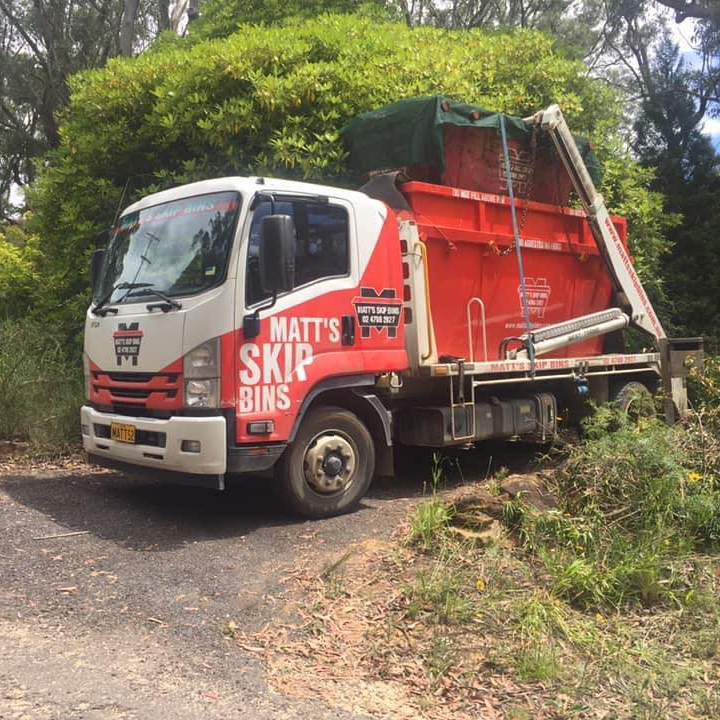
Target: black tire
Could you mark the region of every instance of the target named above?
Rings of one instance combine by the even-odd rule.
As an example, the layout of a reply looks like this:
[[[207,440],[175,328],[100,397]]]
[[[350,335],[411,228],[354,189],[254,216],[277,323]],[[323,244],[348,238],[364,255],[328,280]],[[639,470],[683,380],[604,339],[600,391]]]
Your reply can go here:
[[[275,490],[279,498],[291,513],[308,518],[324,518],[346,513],[354,510],[368,490],[374,474],[375,464],[375,449],[371,435],[363,423],[352,413],[337,407],[317,407],[307,413],[293,442],[287,449],[278,463],[275,472]]]
[[[628,381],[616,386],[611,395],[611,399],[615,406],[622,412],[628,415],[631,419],[636,420],[641,417],[655,417],[656,413],[655,405],[653,397],[649,389],[642,383],[638,381]]]

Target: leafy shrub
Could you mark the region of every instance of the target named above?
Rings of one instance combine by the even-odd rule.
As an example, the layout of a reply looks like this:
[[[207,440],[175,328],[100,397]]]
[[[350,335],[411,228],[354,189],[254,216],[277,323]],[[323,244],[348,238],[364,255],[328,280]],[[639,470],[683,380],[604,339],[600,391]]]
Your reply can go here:
[[[68,448],[79,440],[79,409],[83,395],[82,366],[70,359],[64,343],[46,324],[28,321],[0,320],[0,439],[12,439],[30,442],[35,452],[58,452]]]
[[[586,440],[567,450],[567,458],[556,475],[556,491],[562,503],[558,510],[540,514],[516,501],[508,509],[506,517],[516,527],[526,548],[537,554],[547,573],[553,593],[581,607],[618,605],[627,600],[650,604],[665,600],[681,601],[689,585],[688,571],[683,562],[694,550],[720,541],[720,493],[715,475],[711,471],[702,476],[696,469],[700,434],[706,432],[696,421],[671,428],[654,419],[642,419],[636,424],[610,407],[602,407],[586,424]]]
[[[47,300],[71,327],[87,297],[87,272],[94,236],[112,221],[121,198],[124,205],[153,189],[224,174],[265,174],[352,185],[356,180],[348,174],[339,131],[353,116],[399,98],[440,93],[487,107],[525,116],[555,101],[562,105],[574,130],[592,137],[609,168],[602,190],[614,206],[631,212],[631,243],[644,277],[654,277],[666,215],[660,209],[660,197],[646,191],[647,177],[615,141],[622,105],[607,85],[591,80],[582,64],[563,56],[551,38],[535,32],[450,31],[427,27],[410,29],[399,23],[382,22],[361,16],[324,16],[310,20],[289,20],[287,26],[244,26],[228,38],[164,44],[136,59],[115,59],[104,69],[85,72],[71,79],[72,99],[61,128],[61,146],[50,155],[29,198],[34,211],[32,227],[42,239],[44,284],[50,289]]]
[[[38,277],[36,265],[39,258],[38,239],[23,232],[19,227],[10,225],[4,228],[0,227],[0,315],[14,315],[27,308],[27,303],[22,301],[38,284]]]
[[[393,12],[383,0],[215,0],[204,0],[201,16],[191,26],[190,40],[224,37],[235,33],[242,24],[278,24],[292,17],[309,19],[325,13],[344,14],[360,13],[380,19],[387,19]]]

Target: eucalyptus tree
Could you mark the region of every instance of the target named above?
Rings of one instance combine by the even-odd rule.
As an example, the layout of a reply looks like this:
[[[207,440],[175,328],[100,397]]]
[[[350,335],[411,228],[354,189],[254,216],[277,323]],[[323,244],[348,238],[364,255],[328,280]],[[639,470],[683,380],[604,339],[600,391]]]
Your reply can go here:
[[[177,26],[188,0],[172,3],[168,0],[0,0],[0,219],[11,220],[15,217],[13,204],[21,204],[23,187],[35,178],[37,171],[37,160],[45,151],[58,145],[60,140],[60,118],[69,98],[68,78],[81,70],[104,66],[111,57],[122,54],[128,55],[147,46],[158,33]]]

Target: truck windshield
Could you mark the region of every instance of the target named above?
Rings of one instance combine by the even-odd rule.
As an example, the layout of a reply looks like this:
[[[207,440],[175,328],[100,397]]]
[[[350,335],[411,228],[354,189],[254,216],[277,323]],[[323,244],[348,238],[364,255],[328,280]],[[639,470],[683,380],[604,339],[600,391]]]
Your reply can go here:
[[[143,290],[134,290],[130,296],[127,290],[119,288],[112,292],[112,288],[118,285],[141,283],[146,287],[172,297],[195,294],[221,284],[224,278],[240,205],[240,195],[236,192],[223,192],[192,197],[157,205],[123,215],[111,233],[100,280],[95,291],[96,298],[103,298],[110,293],[109,304],[125,300],[134,301]]]

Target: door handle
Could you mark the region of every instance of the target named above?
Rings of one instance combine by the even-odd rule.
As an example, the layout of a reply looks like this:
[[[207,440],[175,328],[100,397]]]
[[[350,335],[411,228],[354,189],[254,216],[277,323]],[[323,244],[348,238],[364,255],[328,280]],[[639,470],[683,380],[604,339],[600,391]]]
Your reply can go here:
[[[341,344],[344,346],[350,346],[355,344],[355,315],[343,315],[341,320],[342,324],[342,335]]]

